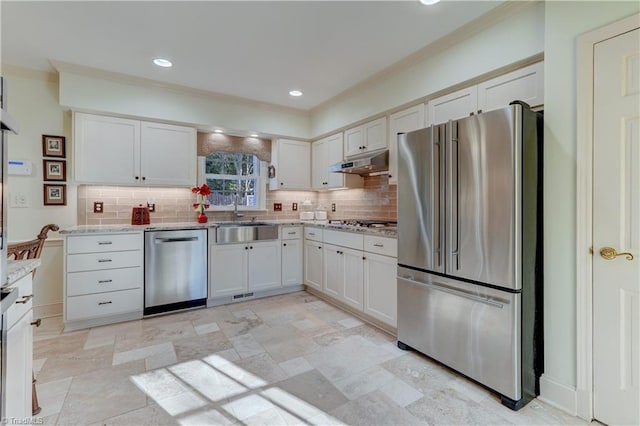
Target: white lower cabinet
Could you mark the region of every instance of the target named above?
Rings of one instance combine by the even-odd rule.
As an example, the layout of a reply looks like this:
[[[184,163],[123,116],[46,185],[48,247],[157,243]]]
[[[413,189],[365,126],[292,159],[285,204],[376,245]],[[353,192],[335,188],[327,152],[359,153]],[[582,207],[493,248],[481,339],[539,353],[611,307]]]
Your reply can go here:
[[[15,288],[19,295],[18,301],[6,311],[7,321],[6,362],[5,366],[6,370],[6,408],[5,419],[26,419],[32,416],[32,367],[33,339],[32,282],[32,275],[28,274],[9,287]]]
[[[142,317],[144,290],[144,245],[142,232],[129,232],[80,235],[71,234],[65,238],[64,284],[64,316],[65,328],[69,330],[84,328]]]
[[[283,286],[294,285],[299,285],[303,283],[303,256],[302,227],[282,227],[282,282]]]
[[[364,266],[364,312],[394,327],[397,327],[397,283],[396,279],[397,269],[397,259],[394,257],[385,256],[369,253],[365,253]]]
[[[281,253],[279,240],[259,241],[248,243],[221,245],[210,245],[210,285],[209,298],[215,298],[242,295],[254,291],[277,288],[282,286],[281,277]]]
[[[305,240],[304,245],[304,284],[321,291],[323,290],[324,260],[324,256],[323,243],[315,240]]]
[[[317,290],[370,316],[394,328],[397,326],[397,296],[396,292],[397,240],[393,238],[333,230],[324,230],[323,237],[324,242],[305,238],[305,283],[308,287]]]

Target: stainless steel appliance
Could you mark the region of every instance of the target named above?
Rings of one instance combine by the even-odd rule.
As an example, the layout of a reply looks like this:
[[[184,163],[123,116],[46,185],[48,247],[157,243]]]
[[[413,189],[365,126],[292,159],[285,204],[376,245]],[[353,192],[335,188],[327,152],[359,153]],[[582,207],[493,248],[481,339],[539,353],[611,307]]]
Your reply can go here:
[[[345,161],[329,166],[328,171],[333,172],[356,174],[365,176],[373,174],[380,174],[388,171],[389,159],[389,154],[387,150],[361,155]]]
[[[500,393],[503,404],[517,410],[539,393],[539,379],[542,369],[542,286],[541,187],[542,117],[519,101],[506,108],[399,135],[398,212],[398,346],[404,349],[413,348],[433,358]]]
[[[206,229],[192,230],[150,231],[145,232],[145,296],[144,315],[151,315],[174,310],[197,307],[206,305],[207,291],[207,233]]]

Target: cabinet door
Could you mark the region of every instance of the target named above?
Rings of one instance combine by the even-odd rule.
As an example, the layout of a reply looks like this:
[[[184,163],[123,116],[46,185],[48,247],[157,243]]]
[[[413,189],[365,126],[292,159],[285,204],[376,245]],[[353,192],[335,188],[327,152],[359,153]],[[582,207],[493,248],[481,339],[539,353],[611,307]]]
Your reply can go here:
[[[345,249],[343,247],[325,244],[324,249],[324,273],[323,288],[324,292],[340,300],[343,300],[344,288],[344,276],[345,266],[343,253]]]
[[[532,106],[539,106],[544,104],[543,69],[543,61],[512,72],[511,72],[478,85],[478,109],[484,112],[505,107],[511,102],[515,100],[523,101]]]
[[[210,246],[210,282],[209,297],[213,298],[247,293],[248,244],[233,244],[231,245],[214,245]]]
[[[358,126],[358,127],[346,130],[344,133],[344,157],[349,157],[355,155],[361,154],[363,152],[365,143],[364,139],[363,126]]]
[[[312,185],[313,189],[325,189],[328,185],[328,175],[327,149],[328,147],[326,138],[312,143],[311,149],[311,156],[312,164],[311,168],[312,180]]]
[[[370,152],[387,148],[387,117],[382,117],[378,119],[363,125],[365,151]]]
[[[300,285],[303,281],[303,255],[302,240],[298,239],[293,239],[291,240],[286,240],[282,241],[282,280],[283,286],[294,285]]]
[[[278,143],[276,173],[277,185],[271,189],[307,189],[311,188],[311,144],[307,142],[296,141],[292,140],[280,139],[275,142]]]
[[[305,240],[304,245],[304,283],[309,286],[316,289],[316,290],[323,291],[323,245],[321,242],[310,240]]]
[[[473,86],[432,100],[428,102],[427,106],[429,110],[428,116],[431,121],[425,125],[439,124],[465,117],[477,111],[477,86]]]
[[[249,243],[248,284],[249,291],[256,291],[280,287],[282,286],[281,273],[281,252],[280,241],[267,241],[265,242],[255,242]]]
[[[196,132],[194,128],[147,122],[141,122],[141,179],[144,185],[181,186],[193,187],[196,183]]]
[[[397,283],[396,279],[397,263],[396,258],[368,253],[365,252],[364,269],[364,312],[394,327],[397,327]]]
[[[74,113],[74,135],[73,139],[75,180],[79,183],[104,184],[126,184],[131,185],[140,182],[140,121],[80,113]]]
[[[32,395],[32,350],[33,334],[31,322],[33,317],[31,309],[7,331],[6,360],[6,409],[5,418],[26,419],[32,417],[32,408],[31,403]]]
[[[397,133],[404,133],[420,129],[425,127],[425,107],[423,103],[396,113],[390,116],[389,125],[389,183],[393,184],[397,184],[397,165],[398,161],[397,144]]]
[[[352,306],[360,310],[363,310],[363,252],[358,250],[343,248],[341,249],[344,266],[344,279],[343,277],[344,287],[342,300]]]

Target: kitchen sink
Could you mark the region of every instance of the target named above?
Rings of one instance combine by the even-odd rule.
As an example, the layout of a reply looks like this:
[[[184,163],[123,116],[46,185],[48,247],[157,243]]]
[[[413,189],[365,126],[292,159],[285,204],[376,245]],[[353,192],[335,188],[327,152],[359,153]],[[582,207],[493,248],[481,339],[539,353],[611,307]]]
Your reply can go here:
[[[265,223],[248,223],[230,223],[220,224],[216,229],[216,244],[228,244],[267,240],[273,240],[278,239],[278,225]]]

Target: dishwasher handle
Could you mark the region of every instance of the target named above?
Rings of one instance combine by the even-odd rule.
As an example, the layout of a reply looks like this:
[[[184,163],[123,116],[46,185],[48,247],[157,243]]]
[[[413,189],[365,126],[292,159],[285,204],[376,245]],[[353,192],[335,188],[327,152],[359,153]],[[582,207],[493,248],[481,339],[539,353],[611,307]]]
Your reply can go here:
[[[155,243],[157,244],[168,243],[183,242],[187,242],[198,241],[200,237],[177,237],[175,238],[155,238]]]

